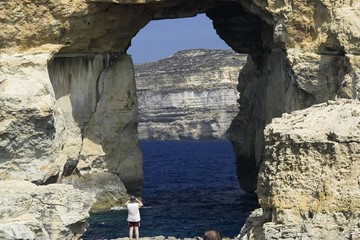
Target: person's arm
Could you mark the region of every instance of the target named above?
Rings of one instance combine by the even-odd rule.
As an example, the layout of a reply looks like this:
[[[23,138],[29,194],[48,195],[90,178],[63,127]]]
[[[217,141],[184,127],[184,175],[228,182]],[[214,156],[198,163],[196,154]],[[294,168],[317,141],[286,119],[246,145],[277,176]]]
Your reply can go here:
[[[129,205],[130,201],[129,199],[127,202],[125,202],[124,206],[127,206],[128,203]]]
[[[136,200],[139,204],[139,208],[140,208],[144,205],[143,204],[140,200],[136,198]]]

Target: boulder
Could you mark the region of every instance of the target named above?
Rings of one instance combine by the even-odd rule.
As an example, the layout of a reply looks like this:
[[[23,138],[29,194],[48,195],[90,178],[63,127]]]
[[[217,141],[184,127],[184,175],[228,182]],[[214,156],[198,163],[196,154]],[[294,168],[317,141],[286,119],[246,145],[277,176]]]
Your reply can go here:
[[[78,239],[84,231],[87,226],[87,218],[90,216],[88,212],[95,201],[95,196],[86,192],[74,189],[71,185],[53,184],[46,186],[38,186],[26,181],[21,181],[11,180],[9,181],[0,181],[0,238],[3,239],[63,239]]]

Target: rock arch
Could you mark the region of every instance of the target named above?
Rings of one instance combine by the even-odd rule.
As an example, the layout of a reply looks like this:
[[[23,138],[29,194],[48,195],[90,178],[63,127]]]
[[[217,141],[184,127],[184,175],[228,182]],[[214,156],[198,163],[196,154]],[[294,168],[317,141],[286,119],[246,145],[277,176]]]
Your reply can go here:
[[[213,21],[219,36],[236,51],[250,54],[248,62],[240,74],[239,84],[240,98],[240,112],[230,128],[231,137],[238,160],[238,174],[241,186],[248,191],[255,191],[258,166],[262,159],[263,144],[263,129],[274,117],[338,97],[359,98],[359,36],[356,16],[359,6],[352,1],[332,2],[321,0],[309,1],[305,4],[301,1],[208,1],[98,0],[54,1],[41,2],[35,1],[16,3],[10,1],[0,5],[1,16],[10,16],[1,22],[1,73],[0,88],[3,92],[0,99],[1,106],[0,160],[1,164],[0,179],[24,179],[39,184],[45,184],[63,179],[76,185],[83,184],[81,178],[76,178],[78,171],[89,173],[93,190],[104,179],[111,180],[110,188],[123,182],[129,192],[140,193],[142,183],[141,158],[136,135],[136,101],[134,90],[131,58],[125,54],[135,34],[151,20],[192,16],[205,12]],[[99,207],[108,207],[122,197],[113,193],[126,190],[122,187],[108,192]]]

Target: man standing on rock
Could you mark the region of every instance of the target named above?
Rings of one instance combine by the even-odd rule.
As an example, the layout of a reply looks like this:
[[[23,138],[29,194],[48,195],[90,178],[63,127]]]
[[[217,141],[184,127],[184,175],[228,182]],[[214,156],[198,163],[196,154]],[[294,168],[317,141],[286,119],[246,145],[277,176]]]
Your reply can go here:
[[[133,234],[134,229],[135,231],[136,240],[139,240],[139,234],[140,218],[140,214],[139,207],[140,209],[143,205],[143,203],[134,196],[131,196],[130,199],[125,204],[128,210],[128,216],[127,220],[129,225],[129,239],[132,240]]]

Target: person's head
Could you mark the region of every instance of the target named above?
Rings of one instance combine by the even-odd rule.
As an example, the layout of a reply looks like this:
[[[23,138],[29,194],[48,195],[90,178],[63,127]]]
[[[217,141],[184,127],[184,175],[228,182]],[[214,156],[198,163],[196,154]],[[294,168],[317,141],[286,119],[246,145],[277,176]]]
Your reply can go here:
[[[131,203],[132,202],[136,202],[136,200],[135,196],[132,195],[130,198]]]
[[[205,231],[203,236],[203,240],[222,240],[222,236],[220,232],[218,230],[214,229],[210,229]]]

